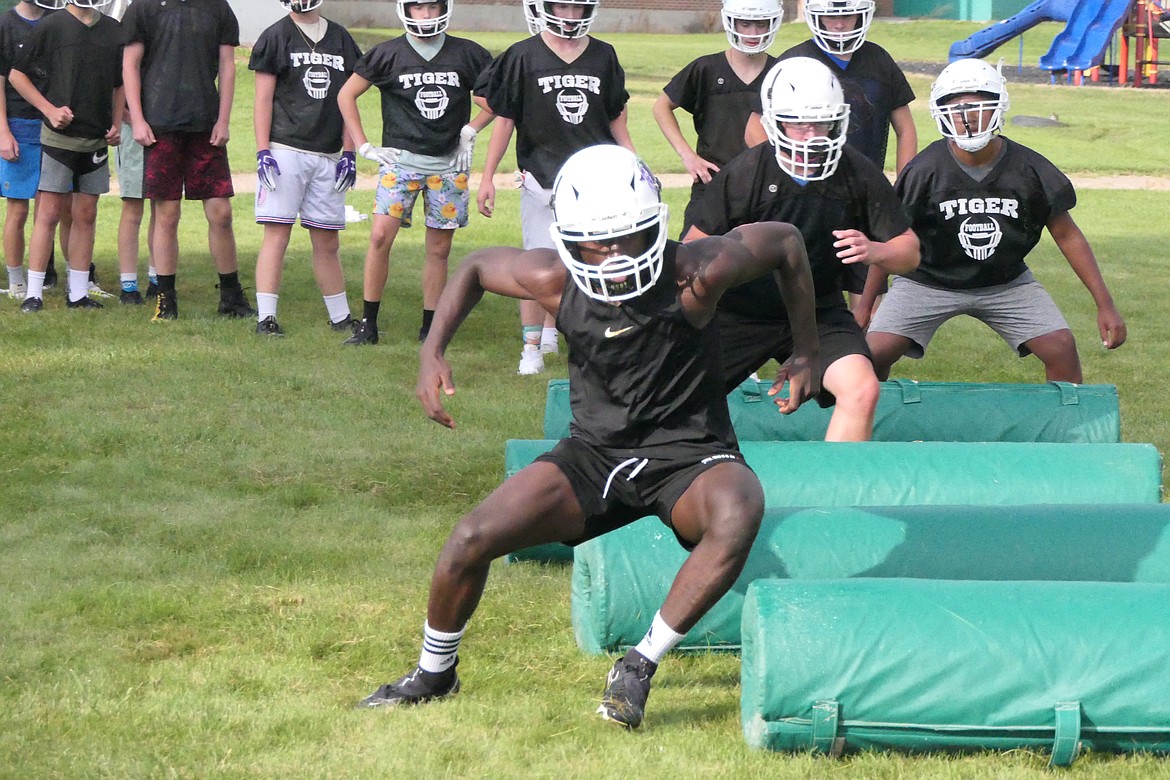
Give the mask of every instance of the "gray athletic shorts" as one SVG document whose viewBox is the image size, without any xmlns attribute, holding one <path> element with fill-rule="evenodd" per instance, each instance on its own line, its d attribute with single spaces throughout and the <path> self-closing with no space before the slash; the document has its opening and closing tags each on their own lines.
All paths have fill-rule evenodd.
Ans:
<svg viewBox="0 0 1170 780">
<path fill-rule="evenodd" d="M 1007 284 L 966 290 L 950 290 L 931 287 L 900 277 L 894 279 L 870 326 L 868 331 L 891 333 L 910 339 L 914 344 L 906 354 L 910 358 L 922 358 L 929 341 L 944 322 L 958 315 L 968 315 L 985 323 L 1005 340 L 1023 358 L 1031 353 L 1023 344 L 1031 339 L 1068 328 L 1068 324 L 1046 289 L 1036 280 L 1031 271 L 1027 271 Z"/>
<path fill-rule="evenodd" d="M 117 171 L 120 197 L 124 198 L 139 199 L 144 199 L 145 161 L 145 149 L 134 140 L 132 126 L 124 122 L 121 127 L 120 134 L 120 141 L 116 154 Z"/>
<path fill-rule="evenodd" d="M 256 223 L 294 224 L 299 214 L 302 227 L 330 230 L 341 230 L 345 228 L 345 195 L 335 191 L 336 159 L 317 154 L 277 147 L 270 150 L 277 162 L 281 173 L 276 177 L 276 189 L 271 192 L 260 186 L 256 188 L 255 217 Z"/>
<path fill-rule="evenodd" d="M 38 189 L 43 191 L 62 194 L 73 192 L 94 195 L 100 195 L 109 191 L 108 147 L 103 147 L 95 152 L 81 152 L 65 150 L 42 144 L 41 172 Z"/>
<path fill-rule="evenodd" d="M 543 188 L 531 174 L 524 172 L 521 187 L 521 216 L 523 249 L 545 248 L 556 249 L 550 233 L 553 215 L 551 204 L 552 190 Z"/>
</svg>

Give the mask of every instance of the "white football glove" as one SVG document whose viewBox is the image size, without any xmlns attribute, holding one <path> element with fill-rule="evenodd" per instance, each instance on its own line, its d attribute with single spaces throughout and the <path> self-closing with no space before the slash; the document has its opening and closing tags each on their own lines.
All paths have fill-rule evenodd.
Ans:
<svg viewBox="0 0 1170 780">
<path fill-rule="evenodd" d="M 477 135 L 475 128 L 468 124 L 461 129 L 456 151 L 452 161 L 453 167 L 459 171 L 470 171 L 473 160 L 474 151 Z"/>
<path fill-rule="evenodd" d="M 402 150 L 391 147 L 378 147 L 366 142 L 359 149 L 359 154 L 364 158 L 368 160 L 377 162 L 388 167 L 393 166 L 396 162 Z"/>
</svg>

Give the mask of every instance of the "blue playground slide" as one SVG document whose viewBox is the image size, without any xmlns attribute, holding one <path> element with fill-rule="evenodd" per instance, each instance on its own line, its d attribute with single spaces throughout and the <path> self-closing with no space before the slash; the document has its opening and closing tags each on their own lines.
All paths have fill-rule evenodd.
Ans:
<svg viewBox="0 0 1170 780">
<path fill-rule="evenodd" d="M 1037 0 L 1010 18 L 990 26 L 951 46 L 949 53 L 950 60 L 969 57 L 984 57 L 998 47 L 1036 25 L 1046 21 L 1064 22 L 1066 26 L 1054 39 L 1048 52 L 1040 58 L 1039 67 L 1048 70 L 1085 70 L 1099 64 L 1114 34 L 1122 23 L 1134 0 Z"/>
</svg>

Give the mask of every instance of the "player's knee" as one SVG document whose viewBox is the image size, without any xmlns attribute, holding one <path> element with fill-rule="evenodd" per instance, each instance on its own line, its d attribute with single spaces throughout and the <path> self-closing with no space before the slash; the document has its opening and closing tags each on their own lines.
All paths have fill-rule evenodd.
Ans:
<svg viewBox="0 0 1170 780">
<path fill-rule="evenodd" d="M 704 540 L 718 547 L 729 560 L 742 562 L 746 559 L 760 528 L 764 509 L 762 499 L 758 503 L 750 499 L 743 503 L 723 507 L 714 513 L 704 534 Z"/>
<path fill-rule="evenodd" d="M 440 560 L 448 566 L 468 565 L 490 559 L 491 541 L 480 524 L 475 521 L 473 517 L 469 516 L 462 519 L 454 528 L 444 546 Z"/>
<path fill-rule="evenodd" d="M 846 411 L 863 414 L 871 414 L 876 408 L 880 394 L 880 384 L 875 373 L 871 371 L 858 374 L 854 381 L 850 382 L 843 388 L 834 389 L 837 406 Z"/>
</svg>

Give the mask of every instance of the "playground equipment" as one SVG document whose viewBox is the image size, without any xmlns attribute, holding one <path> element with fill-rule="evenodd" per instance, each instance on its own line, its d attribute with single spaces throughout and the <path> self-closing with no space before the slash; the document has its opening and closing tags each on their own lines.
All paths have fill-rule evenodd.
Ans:
<svg viewBox="0 0 1170 780">
<path fill-rule="evenodd" d="M 1170 27 L 1162 18 L 1170 7 L 1166 2 L 1161 4 L 1147 0 L 1141 0 L 1134 4 L 1121 30 L 1119 53 L 1120 66 L 1118 79 L 1120 84 L 1126 84 L 1129 80 L 1128 66 L 1131 47 L 1129 40 L 1133 40 L 1134 63 L 1132 82 L 1134 86 L 1142 87 L 1143 81 L 1153 84 L 1157 82 L 1157 65 L 1170 65 L 1170 61 L 1160 61 L 1158 55 L 1159 39 L 1170 38 Z"/>
</svg>

